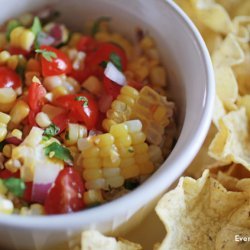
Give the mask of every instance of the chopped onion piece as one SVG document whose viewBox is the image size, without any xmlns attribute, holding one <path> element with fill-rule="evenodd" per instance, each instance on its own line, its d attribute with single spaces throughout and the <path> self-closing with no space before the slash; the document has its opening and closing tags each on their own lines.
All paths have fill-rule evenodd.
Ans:
<svg viewBox="0 0 250 250">
<path fill-rule="evenodd" d="M 118 70 L 112 62 L 108 62 L 108 63 L 105 69 L 104 74 L 104 75 L 108 78 L 119 85 L 123 86 L 127 84 L 126 78 L 124 74 Z"/>
</svg>

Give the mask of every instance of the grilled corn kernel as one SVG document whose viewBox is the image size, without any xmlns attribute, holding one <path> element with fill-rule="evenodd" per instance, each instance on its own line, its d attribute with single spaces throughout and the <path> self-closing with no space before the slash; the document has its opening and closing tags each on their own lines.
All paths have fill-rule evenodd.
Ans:
<svg viewBox="0 0 250 250">
<path fill-rule="evenodd" d="M 103 134 L 96 136 L 95 141 L 95 142 L 98 146 L 98 147 L 102 148 L 112 145 L 114 143 L 114 139 L 113 135 L 112 135 L 108 133 L 104 134 Z"/>
<path fill-rule="evenodd" d="M 7 42 L 6 37 L 6 33 L 4 32 L 0 32 L 0 48 L 4 48 L 6 46 Z"/>
<path fill-rule="evenodd" d="M 44 83 L 45 88 L 49 91 L 53 91 L 53 89 L 57 87 L 62 86 L 63 81 L 61 77 L 59 76 L 47 76 L 49 77 L 45 77 L 44 80 L 43 85 Z"/>
<path fill-rule="evenodd" d="M 94 180 L 101 178 L 102 178 L 102 170 L 97 168 L 92 168 L 90 169 L 85 169 L 83 172 L 83 177 L 85 181 L 89 181 Z"/>
<path fill-rule="evenodd" d="M 73 145 L 77 143 L 78 139 L 82 138 L 87 136 L 87 128 L 84 126 L 79 124 L 69 123 L 68 128 L 68 137 L 64 139 L 66 140 L 64 141 L 66 145 Z"/>
<path fill-rule="evenodd" d="M 119 157 L 115 158 L 116 159 L 111 159 L 111 157 L 107 157 L 103 158 L 102 164 L 103 168 L 115 168 L 119 166 L 121 161 Z"/>
<path fill-rule="evenodd" d="M 0 213 L 7 214 L 12 214 L 14 210 L 14 206 L 12 202 L 13 201 L 11 201 L 0 196 Z"/>
<path fill-rule="evenodd" d="M 103 169 L 102 173 L 105 178 L 113 177 L 115 176 L 119 176 L 121 171 L 120 172 L 120 168 L 118 167 L 116 168 L 107 168 Z"/>
<path fill-rule="evenodd" d="M 132 141 L 131 137 L 128 133 L 127 135 L 118 137 L 115 139 L 115 143 L 118 148 L 121 147 L 129 147 L 131 145 Z"/>
<path fill-rule="evenodd" d="M 146 135 L 141 131 L 139 132 L 130 133 L 131 138 L 133 146 L 134 145 L 139 144 L 144 142 L 146 139 Z"/>
<path fill-rule="evenodd" d="M 12 69 L 15 70 L 19 62 L 19 57 L 16 55 L 14 55 L 10 57 L 7 62 L 7 66 Z"/>
<path fill-rule="evenodd" d="M 134 164 L 135 164 L 135 159 L 132 157 L 128 157 L 130 158 L 123 158 L 121 159 L 120 168 L 125 168 L 130 166 Z"/>
<path fill-rule="evenodd" d="M 11 88 L 0 88 L 0 102 L 1 106 L 3 104 L 8 104 L 13 103 L 16 99 L 17 96 L 15 91 Z"/>
<path fill-rule="evenodd" d="M 119 95 L 117 98 L 117 100 L 122 101 L 124 103 L 129 106 L 133 106 L 135 102 L 135 100 L 131 97 L 124 95 Z"/>
<path fill-rule="evenodd" d="M 154 166 L 152 162 L 148 161 L 149 162 L 146 162 L 142 164 L 138 164 L 140 172 L 141 175 L 145 175 L 150 174 L 154 171 Z"/>
<path fill-rule="evenodd" d="M 85 192 L 84 193 L 84 202 L 85 204 L 90 205 L 98 203 L 102 203 L 103 201 L 103 199 L 102 194 L 100 190 L 89 190 Z"/>
<path fill-rule="evenodd" d="M 82 87 L 86 89 L 90 92 L 94 94 L 95 95 L 99 96 L 101 93 L 102 89 L 102 85 L 98 78 L 94 76 L 92 76 L 88 77 L 82 84 Z"/>
<path fill-rule="evenodd" d="M 144 154 L 135 155 L 135 160 L 137 164 L 142 164 L 146 163 L 150 161 L 149 156 L 149 154 L 148 153 L 144 153 Z"/>
<path fill-rule="evenodd" d="M 150 79 L 150 83 L 157 86 L 165 86 L 166 84 L 166 72 L 164 68 L 165 67 L 159 66 L 155 66 L 157 67 L 153 67 L 150 71 L 149 77 Z"/>
<path fill-rule="evenodd" d="M 121 169 L 121 175 L 126 179 L 135 177 L 139 176 L 140 173 L 139 166 L 136 164 L 132 165 L 130 165 Z"/>
<path fill-rule="evenodd" d="M 42 112 L 39 112 L 36 116 L 35 118 L 36 122 L 41 128 L 45 128 L 49 126 L 51 123 L 51 121 L 46 113 Z"/>
<path fill-rule="evenodd" d="M 151 37 L 147 36 L 146 36 L 141 40 L 140 45 L 140 46 L 143 50 L 147 50 L 153 47 L 154 47 L 154 41 Z"/>
<path fill-rule="evenodd" d="M 112 125 L 118 124 L 116 122 L 110 119 L 104 119 L 102 123 L 102 127 L 103 127 L 105 131 L 109 131 Z"/>
<path fill-rule="evenodd" d="M 109 146 L 101 148 L 100 155 L 102 157 L 106 157 L 110 156 L 112 150 L 116 151 L 116 148 L 114 148 L 114 145 L 109 145 Z"/>
<path fill-rule="evenodd" d="M 12 172 L 13 173 L 14 173 L 20 169 L 21 165 L 20 161 L 16 160 L 13 160 L 12 159 L 8 160 L 5 164 L 5 168 Z"/>
<path fill-rule="evenodd" d="M 142 125 L 141 121 L 137 119 L 138 120 L 134 120 L 126 121 L 123 123 L 128 127 L 128 131 L 129 133 L 138 132 L 142 130 Z"/>
<path fill-rule="evenodd" d="M 124 177 L 122 176 L 116 176 L 112 177 L 106 178 L 106 185 L 112 188 L 117 188 L 123 186 L 124 182 Z"/>
<path fill-rule="evenodd" d="M 134 156 L 135 152 L 133 146 L 128 146 L 130 147 L 120 147 L 119 149 L 119 153 L 120 157 L 125 158 L 129 158 Z"/>
<path fill-rule="evenodd" d="M 135 99 L 139 96 L 139 92 L 134 88 L 130 86 L 126 85 L 122 87 L 121 90 L 121 94 L 126 95 L 133 98 L 134 99 Z"/>
<path fill-rule="evenodd" d="M 11 132 L 11 136 L 15 137 L 21 140 L 22 138 L 22 131 L 18 129 L 15 129 Z"/>
<path fill-rule="evenodd" d="M 3 150 L 2 151 L 4 156 L 8 158 L 10 158 L 12 153 L 12 145 L 10 144 L 6 144 L 3 148 Z"/>
<path fill-rule="evenodd" d="M 133 147 L 135 151 L 136 154 L 139 155 L 137 154 L 142 154 L 148 152 L 149 147 L 147 143 L 138 143 L 140 144 L 133 145 Z"/>
<path fill-rule="evenodd" d="M 0 142 L 2 142 L 6 137 L 7 133 L 7 129 L 5 125 L 4 124 L 4 128 L 3 126 L 2 128 L 0 124 Z"/>
<path fill-rule="evenodd" d="M 100 149 L 98 147 L 94 146 L 92 147 L 90 147 L 84 150 L 81 155 L 85 158 L 92 158 L 99 157 L 100 153 Z"/>
<path fill-rule="evenodd" d="M 128 134 L 128 129 L 126 125 L 124 124 L 116 124 L 118 125 L 113 125 L 110 129 L 110 133 L 115 137 L 119 137 L 117 138 L 121 137 L 129 135 Z"/>
<path fill-rule="evenodd" d="M 106 183 L 105 179 L 101 178 L 100 179 L 92 180 L 93 181 L 88 181 L 85 183 L 86 189 L 90 190 L 94 189 L 93 190 L 105 189 L 106 187 Z"/>
<path fill-rule="evenodd" d="M 85 158 L 87 159 L 83 159 L 82 166 L 83 164 L 83 168 L 87 169 L 94 168 L 101 168 L 102 164 L 102 163 L 101 159 L 97 158 Z"/>
</svg>

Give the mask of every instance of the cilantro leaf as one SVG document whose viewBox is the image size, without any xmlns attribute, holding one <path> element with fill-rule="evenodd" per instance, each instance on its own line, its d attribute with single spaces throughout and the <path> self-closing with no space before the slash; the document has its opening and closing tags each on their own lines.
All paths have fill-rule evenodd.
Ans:
<svg viewBox="0 0 250 250">
<path fill-rule="evenodd" d="M 75 100 L 79 101 L 83 101 L 84 103 L 83 102 L 83 107 L 88 107 L 88 99 L 84 96 L 78 96 L 74 98 L 76 99 Z"/>
<path fill-rule="evenodd" d="M 99 65 L 103 68 L 105 69 L 108 63 L 107 61 L 102 61 Z"/>
<path fill-rule="evenodd" d="M 31 30 L 36 37 L 42 30 L 42 26 L 39 18 L 37 16 L 35 17 L 34 18 L 33 23 L 31 27 Z"/>
<path fill-rule="evenodd" d="M 49 137 L 47 138 L 52 138 L 50 137 L 54 136 L 60 132 L 60 128 L 56 126 L 56 125 L 52 123 L 53 124 L 49 124 L 51 125 L 45 129 L 43 135 Z"/>
<path fill-rule="evenodd" d="M 111 20 L 111 18 L 109 17 L 104 16 L 99 18 L 94 22 L 91 32 L 92 36 L 94 36 L 99 30 L 99 29 L 101 22 L 106 21 L 107 21 L 107 22 Z"/>
<path fill-rule="evenodd" d="M 24 182 L 22 182 L 24 181 L 18 178 L 10 178 L 2 180 L 3 182 L 3 183 L 8 190 L 16 196 L 18 197 L 22 197 L 24 193 L 26 187 Z"/>
<path fill-rule="evenodd" d="M 122 69 L 121 60 L 120 55 L 119 57 L 116 53 L 112 52 L 110 55 L 110 61 L 115 65 L 117 69 L 121 71 Z"/>
<path fill-rule="evenodd" d="M 41 54 L 47 61 L 52 62 L 53 58 L 55 58 L 53 59 L 57 58 L 57 56 L 55 52 L 49 51 L 45 49 L 36 49 L 35 52 Z"/>
<path fill-rule="evenodd" d="M 12 20 L 8 22 L 6 32 L 6 37 L 7 41 L 10 41 L 10 35 L 13 30 L 18 27 L 22 25 L 21 24 L 18 20 Z"/>
<path fill-rule="evenodd" d="M 69 150 L 65 147 L 56 142 L 51 143 L 51 144 L 44 148 L 45 155 L 46 155 L 51 158 L 56 158 L 62 160 L 67 163 L 70 164 L 72 164 L 73 158 Z"/>
</svg>

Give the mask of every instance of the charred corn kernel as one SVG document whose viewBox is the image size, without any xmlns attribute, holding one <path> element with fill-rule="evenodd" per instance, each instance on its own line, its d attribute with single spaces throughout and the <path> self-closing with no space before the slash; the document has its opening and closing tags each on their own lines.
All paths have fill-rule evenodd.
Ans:
<svg viewBox="0 0 250 250">
<path fill-rule="evenodd" d="M 14 92 L 13 88 L 0 88 L 0 107 L 3 104 L 9 104 L 14 102 L 15 101 L 17 96 L 15 90 Z"/>
<path fill-rule="evenodd" d="M 120 168 L 125 168 L 135 164 L 135 160 L 134 157 L 130 157 L 128 158 L 121 158 Z"/>
<path fill-rule="evenodd" d="M 0 123 L 7 125 L 11 118 L 10 116 L 2 112 L 0 112 Z"/>
<path fill-rule="evenodd" d="M 0 53 L 0 65 L 2 65 L 6 64 L 11 56 L 9 52 L 5 50 L 1 52 Z"/>
<path fill-rule="evenodd" d="M 3 148 L 3 150 L 2 151 L 4 156 L 8 158 L 11 158 L 12 150 L 13 145 L 9 144 L 6 144 Z"/>
<path fill-rule="evenodd" d="M 20 123 L 22 121 L 28 116 L 30 109 L 27 103 L 21 100 L 18 100 L 14 106 L 11 110 L 10 114 L 11 118 L 10 124 L 10 128 L 13 127 L 18 126 Z"/>
<path fill-rule="evenodd" d="M 7 134 L 7 130 L 6 125 L 3 124 L 3 128 L 0 123 L 0 142 L 1 142 L 5 139 Z"/>
<path fill-rule="evenodd" d="M 89 77 L 83 82 L 81 86 L 93 94 L 99 96 L 101 93 L 102 89 L 102 85 L 98 78 L 94 76 L 91 76 Z"/>
<path fill-rule="evenodd" d="M 166 72 L 164 68 L 165 67 L 159 66 L 155 66 L 157 67 L 153 67 L 150 71 L 149 77 L 151 85 L 152 84 L 158 86 L 165 86 L 166 84 Z"/>
<path fill-rule="evenodd" d="M 85 192 L 84 193 L 84 204 L 89 205 L 100 203 L 104 202 L 103 201 L 103 199 L 102 194 L 100 190 L 89 190 Z"/>
<path fill-rule="evenodd" d="M 31 72 L 39 72 L 40 74 L 41 70 L 41 66 L 38 60 L 37 60 L 33 58 L 32 58 L 28 60 L 26 67 L 26 71 Z"/>
<path fill-rule="evenodd" d="M 145 154 L 141 154 L 137 155 L 136 153 L 135 158 L 136 163 L 140 165 L 141 164 L 143 164 L 150 161 L 149 154 L 147 153 L 143 153 Z"/>
<path fill-rule="evenodd" d="M 143 143 L 146 139 L 146 135 L 141 131 L 137 132 L 130 133 L 131 138 L 133 146 L 134 145 Z"/>
<path fill-rule="evenodd" d="M 145 36 L 140 42 L 140 46 L 143 50 L 147 50 L 155 46 L 154 41 L 151 37 L 147 36 Z"/>
<path fill-rule="evenodd" d="M 94 146 L 92 147 L 90 147 L 84 150 L 81 155 L 85 158 L 92 158 L 99 157 L 100 153 L 100 149 L 98 147 Z"/>
<path fill-rule="evenodd" d="M 87 128 L 84 126 L 79 124 L 69 123 L 68 128 L 68 136 L 64 141 L 66 145 L 73 145 L 77 143 L 78 139 L 82 138 L 87 136 Z"/>
<path fill-rule="evenodd" d="M 116 101 L 113 101 L 111 105 L 112 109 L 116 111 L 117 112 L 125 112 L 127 108 L 127 104 L 122 101 L 118 100 L 114 100 Z"/>
<path fill-rule="evenodd" d="M 152 162 L 148 161 L 149 162 L 146 162 L 142 164 L 138 164 L 140 172 L 141 175 L 145 175 L 150 174 L 154 171 L 154 166 Z"/>
<path fill-rule="evenodd" d="M 105 134 L 97 135 L 95 139 L 95 143 L 99 146 L 97 147 L 103 148 L 109 146 L 113 144 L 115 139 L 114 140 L 114 136 L 108 133 Z"/>
<path fill-rule="evenodd" d="M 45 77 L 43 83 L 43 84 L 48 91 L 53 91 L 53 89 L 57 87 L 62 86 L 63 82 L 63 80 L 61 76 L 47 76 L 49 77 Z"/>
<path fill-rule="evenodd" d="M 22 138 L 22 131 L 18 129 L 14 129 L 11 133 L 10 136 L 16 137 L 17 138 L 21 140 Z"/>
<path fill-rule="evenodd" d="M 8 192 L 8 190 L 5 186 L 1 180 L 0 181 L 0 197 L 4 195 Z"/>
<path fill-rule="evenodd" d="M 155 66 L 159 64 L 160 62 L 160 56 L 159 51 L 155 48 L 151 48 L 149 49 L 146 51 L 145 51 L 147 56 L 151 61 L 149 62 L 153 62 L 153 64 L 151 63 L 152 66 Z"/>
<path fill-rule="evenodd" d="M 104 159 L 103 157 L 102 164 L 103 168 L 114 168 L 119 167 L 121 161 L 120 158 L 111 159 L 111 157 L 105 157 Z"/>
<path fill-rule="evenodd" d="M 5 198 L 0 196 L 0 213 L 7 214 L 12 214 L 14 210 L 14 206 L 12 202 L 12 201 L 9 200 Z"/>
<path fill-rule="evenodd" d="M 135 100 L 131 97 L 124 95 L 119 95 L 117 98 L 117 100 L 122 101 L 124 103 L 129 106 L 133 106 L 135 102 Z"/>
<path fill-rule="evenodd" d="M 87 181 L 85 184 L 86 189 L 90 190 L 94 190 L 105 189 L 106 187 L 106 183 L 105 179 L 101 178 L 99 179 L 94 180 L 90 181 Z"/>
<path fill-rule="evenodd" d="M 23 27 L 16 27 L 10 34 L 10 42 L 11 46 L 21 48 L 25 50 L 30 50 L 32 45 L 33 45 L 35 38 L 35 37 L 34 33 L 30 30 Z"/>
<path fill-rule="evenodd" d="M 130 135 L 128 133 L 126 136 L 122 136 L 118 137 L 115 139 L 115 143 L 117 147 L 129 147 L 131 145 L 132 141 L 132 139 Z"/>
<path fill-rule="evenodd" d="M 106 178 L 106 185 L 109 187 L 113 188 L 117 188 L 123 186 L 124 182 L 124 177 L 119 175 L 119 176 L 110 177 Z"/>
<path fill-rule="evenodd" d="M 126 125 L 124 124 L 119 124 L 111 126 L 110 131 L 110 132 L 114 137 L 118 137 L 119 138 L 125 136 L 129 135 L 128 134 L 128 129 Z"/>
<path fill-rule="evenodd" d="M 55 99 L 61 96 L 67 95 L 69 93 L 65 87 L 63 86 L 58 86 L 54 88 L 51 93 L 52 93 L 53 97 L 53 99 Z"/>
<path fill-rule="evenodd" d="M 122 168 L 121 169 L 121 175 L 126 179 L 135 177 L 139 176 L 140 173 L 139 166 L 136 164 L 132 165 L 130 165 L 126 167 Z"/>
<path fill-rule="evenodd" d="M 166 123 L 165 121 L 165 117 L 168 117 L 169 110 L 166 106 L 160 105 L 159 105 L 154 112 L 153 115 L 154 120 L 160 124 L 164 125 L 163 126 L 167 124 L 170 122 L 166 120 Z M 165 122 L 166 124 L 162 123 Z"/>
<path fill-rule="evenodd" d="M 51 120 L 53 120 L 53 118 L 63 113 L 65 111 L 62 108 L 54 106 L 50 104 L 45 104 L 42 108 L 42 112 L 46 113 Z"/>
<path fill-rule="evenodd" d="M 148 152 L 149 148 L 148 144 L 146 143 L 138 143 L 140 144 L 133 145 L 133 147 L 135 151 L 136 154 L 139 155 L 137 154 L 142 154 Z"/>
<path fill-rule="evenodd" d="M 94 180 L 101 178 L 102 178 L 102 170 L 97 168 L 92 168 L 90 169 L 85 169 L 83 172 L 83 177 L 85 181 L 89 181 Z"/>
<path fill-rule="evenodd" d="M 129 134 L 130 133 L 132 133 L 141 131 L 142 127 L 142 125 L 141 121 L 137 119 L 138 120 L 132 120 L 126 121 L 123 123 L 127 126 Z"/>
<path fill-rule="evenodd" d="M 7 66 L 12 69 L 15 70 L 19 62 L 19 57 L 16 55 L 14 55 L 10 57 L 7 62 Z"/>
<path fill-rule="evenodd" d="M 101 159 L 97 158 L 84 158 L 82 164 L 83 168 L 87 169 L 94 168 L 101 168 L 102 164 L 102 163 Z"/>
<path fill-rule="evenodd" d="M 36 116 L 35 118 L 36 122 L 39 126 L 39 127 L 44 128 L 48 127 L 51 123 L 51 121 L 46 113 L 42 112 L 39 112 Z"/>
<path fill-rule="evenodd" d="M 139 92 L 134 88 L 130 86 L 126 85 L 122 87 L 121 90 L 121 94 L 124 95 L 128 96 L 134 99 L 135 99 L 139 96 Z"/>
<path fill-rule="evenodd" d="M 110 119 L 104 119 L 102 123 L 102 127 L 103 127 L 105 131 L 109 131 L 112 125 L 118 124 L 116 122 Z"/>
<path fill-rule="evenodd" d="M 148 150 L 150 158 L 150 159 L 153 163 L 155 166 L 159 166 L 164 160 L 162 153 L 162 151 L 160 147 L 155 145 L 150 145 L 149 148 L 149 152 Z"/>
<path fill-rule="evenodd" d="M 119 167 L 115 168 L 106 168 L 102 170 L 102 173 L 105 178 L 111 178 L 109 177 L 119 176 L 121 172 Z"/>
<path fill-rule="evenodd" d="M 119 150 L 119 154 L 123 159 L 125 158 L 129 158 L 134 156 L 135 152 L 133 146 L 128 146 L 130 147 L 120 147 Z"/>
</svg>

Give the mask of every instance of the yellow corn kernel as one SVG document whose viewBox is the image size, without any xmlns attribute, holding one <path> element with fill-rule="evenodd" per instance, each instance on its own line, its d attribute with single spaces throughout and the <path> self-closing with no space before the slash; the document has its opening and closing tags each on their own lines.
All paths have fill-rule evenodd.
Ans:
<svg viewBox="0 0 250 250">
<path fill-rule="evenodd" d="M 136 177 L 140 174 L 139 166 L 136 164 L 132 165 L 130 165 L 121 169 L 121 175 L 126 179 Z"/>
<path fill-rule="evenodd" d="M 127 108 L 127 104 L 126 104 L 122 101 L 118 100 L 114 100 L 116 101 L 113 101 L 111 106 L 112 108 L 111 112 L 114 113 L 114 111 L 119 112 L 125 112 Z M 109 112 L 107 112 L 107 114 L 108 118 L 111 114 L 109 116 Z"/>
<path fill-rule="evenodd" d="M 10 42 L 11 46 L 21 48 L 25 50 L 30 50 L 32 45 L 33 45 L 35 38 L 35 37 L 34 33 L 30 30 L 23 27 L 16 27 L 10 34 Z"/>
<path fill-rule="evenodd" d="M 19 57 L 16 55 L 12 55 L 8 60 L 7 62 L 7 66 L 12 69 L 15 70 L 19 62 Z"/>
<path fill-rule="evenodd" d="M 141 67 L 137 69 L 134 73 L 135 73 L 136 79 L 137 80 L 141 82 L 142 81 L 146 79 L 144 78 L 147 78 L 149 74 L 149 70 L 147 66 L 141 66 Z"/>
<path fill-rule="evenodd" d="M 12 172 L 13 173 L 14 173 L 20 169 L 21 165 L 20 161 L 16 160 L 13 160 L 11 159 L 7 161 L 4 166 L 5 166 L 5 168 Z"/>
<path fill-rule="evenodd" d="M 140 120 L 136 119 L 137 120 L 133 120 L 125 121 L 124 123 L 128 128 L 129 133 L 138 132 L 142 130 L 142 122 Z"/>
<path fill-rule="evenodd" d="M 153 118 L 156 122 L 161 123 L 163 120 L 164 122 L 166 117 L 167 117 L 169 110 L 166 106 L 160 105 L 156 108 L 156 109 L 153 114 Z"/>
<path fill-rule="evenodd" d="M 152 162 L 148 161 L 150 162 L 146 162 L 142 164 L 138 164 L 141 176 L 142 175 L 151 174 L 154 170 L 154 166 Z"/>
<path fill-rule="evenodd" d="M 11 56 L 9 52 L 5 50 L 1 52 L 0 53 L 0 65 L 2 65 L 6 64 L 10 57 Z"/>
<path fill-rule="evenodd" d="M 18 129 L 15 129 L 11 132 L 11 136 L 15 137 L 21 140 L 22 138 L 22 131 Z"/>
<path fill-rule="evenodd" d="M 10 114 L 11 118 L 10 124 L 10 128 L 12 128 L 19 125 L 21 121 L 27 117 L 29 113 L 30 109 L 27 103 L 21 100 L 18 100 L 14 106 L 11 110 Z"/>
<path fill-rule="evenodd" d="M 134 145 L 142 143 L 146 140 L 146 135 L 141 131 L 138 132 L 130 133 L 131 138 L 133 146 Z"/>
<path fill-rule="evenodd" d="M 117 100 L 121 101 L 127 105 L 132 106 L 134 105 L 135 101 L 133 98 L 125 95 L 119 95 L 117 98 Z"/>
<path fill-rule="evenodd" d="M 30 213 L 28 212 L 30 212 L 28 207 L 23 207 L 25 206 L 21 207 L 20 211 L 19 212 L 20 215 L 25 216 L 30 215 Z"/>
<path fill-rule="evenodd" d="M 96 137 L 94 141 L 98 146 L 98 147 L 103 148 L 109 146 L 113 144 L 115 139 L 114 140 L 114 136 L 109 133 L 105 133 L 107 134 L 103 134 L 96 136 Z"/>
<path fill-rule="evenodd" d="M 92 147 L 90 147 L 84 150 L 81 155 L 85 158 L 90 158 L 99 157 L 100 153 L 100 149 L 98 147 L 94 146 Z"/>
<path fill-rule="evenodd" d="M 9 200 L 0 196 L 0 213 L 7 214 L 12 214 L 14 210 L 14 206 L 11 200 Z"/>
<path fill-rule="evenodd" d="M 103 168 L 116 168 L 120 165 L 121 159 L 118 157 L 117 157 L 113 159 L 110 157 L 106 157 L 104 158 L 103 159 L 102 164 Z"/>
<path fill-rule="evenodd" d="M 134 99 L 135 99 L 139 96 L 139 92 L 134 88 L 130 86 L 126 85 L 124 86 L 123 86 L 121 90 L 121 94 L 126 95 Z"/>
<path fill-rule="evenodd" d="M 118 123 L 116 123 L 116 122 L 110 119 L 104 119 L 102 123 L 102 127 L 103 127 L 105 131 L 109 131 L 111 127 L 112 126 Z"/>
<path fill-rule="evenodd" d="M 0 123 L 0 142 L 1 142 L 5 139 L 7 134 L 7 129 L 5 124 L 4 126 L 4 123 L 2 128 Z"/>
<path fill-rule="evenodd" d="M 151 85 L 152 84 L 158 86 L 165 86 L 166 84 L 166 72 L 164 68 L 165 67 L 159 66 L 155 66 L 157 67 L 153 67 L 150 71 L 149 77 Z"/>
<path fill-rule="evenodd" d="M 52 91 L 53 99 L 55 99 L 61 96 L 65 95 L 69 94 L 68 93 L 67 89 L 63 86 L 59 86 L 55 87 Z"/>
<path fill-rule="evenodd" d="M 13 145 L 9 144 L 6 144 L 3 148 L 3 150 L 2 151 L 4 156 L 8 158 L 11 158 L 12 150 Z"/>
<path fill-rule="evenodd" d="M 135 164 L 135 159 L 132 157 L 128 157 L 130 158 L 123 158 L 121 159 L 120 168 L 125 168 Z"/>
<path fill-rule="evenodd" d="M 148 152 L 149 147 L 147 143 L 140 143 L 133 146 L 133 147 L 135 151 L 136 154 L 139 155 L 137 154 L 142 154 Z"/>
<path fill-rule="evenodd" d="M 132 141 L 131 137 L 128 133 L 127 135 L 118 137 L 115 139 L 115 143 L 118 148 L 123 147 L 129 147 L 131 145 Z"/>
<path fill-rule="evenodd" d="M 82 138 L 87 136 L 87 128 L 84 126 L 79 124 L 69 123 L 68 128 L 68 136 L 64 141 L 66 145 L 73 145 L 77 143 L 78 139 Z"/>
<path fill-rule="evenodd" d="M 155 166 L 159 166 L 164 160 L 162 153 L 162 151 L 160 147 L 155 145 L 150 145 L 149 148 L 149 152 L 148 150 L 150 158 L 150 159 L 153 163 Z"/>
<path fill-rule="evenodd" d="M 83 168 L 87 169 L 94 168 L 101 168 L 102 164 L 102 163 L 101 159 L 97 158 L 86 158 L 85 160 L 84 158 L 82 162 Z"/>
<path fill-rule="evenodd" d="M 109 146 L 101 148 L 100 152 L 100 156 L 102 157 L 106 157 L 110 156 L 111 152 L 116 150 L 117 149 L 113 146 L 115 145 L 109 145 Z"/>
<path fill-rule="evenodd" d="M 118 176 L 120 176 L 120 169 L 119 167 L 117 168 L 104 168 L 102 171 L 103 177 L 108 178 Z"/>
<path fill-rule="evenodd" d="M 102 89 L 102 85 L 98 78 L 94 76 L 91 76 L 89 77 L 83 82 L 81 86 L 86 89 L 90 92 L 94 94 L 95 95 L 99 96 L 101 93 Z"/>
<path fill-rule="evenodd" d="M 88 181 L 85 183 L 85 186 L 87 190 L 91 190 L 94 189 L 92 190 L 105 189 L 106 187 L 106 183 L 105 179 L 101 178 L 99 179 Z"/>
<path fill-rule="evenodd" d="M 151 37 L 147 36 L 145 36 L 140 42 L 140 46 L 143 50 L 147 50 L 155 46 L 154 41 Z"/>
<path fill-rule="evenodd" d="M 73 78 L 72 77 L 68 77 L 64 80 L 63 80 L 62 84 L 70 94 L 74 94 L 78 92 L 79 92 L 80 88 L 80 86 L 78 82 Z"/>
<path fill-rule="evenodd" d="M 122 176 L 116 176 L 112 177 L 106 178 L 106 185 L 109 187 L 113 188 L 117 188 L 123 186 L 124 182 L 124 177 Z"/>
<path fill-rule="evenodd" d="M 43 129 L 36 127 L 32 127 L 31 131 L 30 132 L 26 137 L 22 143 L 22 145 L 26 145 L 30 147 L 36 147 L 42 140 L 42 138 L 44 131 Z"/>
<path fill-rule="evenodd" d="M 115 137 L 119 137 L 117 138 L 121 137 L 125 136 L 125 138 L 128 134 L 128 129 L 126 125 L 124 124 L 116 124 L 118 125 L 113 125 L 110 129 L 110 133 Z"/>
<path fill-rule="evenodd" d="M 103 199 L 102 194 L 100 190 L 89 190 L 85 192 L 84 191 L 83 200 L 84 198 L 84 203 L 88 205 L 96 204 L 98 203 L 102 203 L 103 201 Z"/>
<path fill-rule="evenodd" d="M 142 164 L 146 163 L 150 161 L 149 156 L 149 154 L 147 153 L 143 153 L 145 154 L 135 155 L 135 160 L 137 164 Z"/>
<path fill-rule="evenodd" d="M 44 128 L 48 127 L 51 123 L 51 121 L 46 113 L 42 112 L 39 112 L 36 116 L 35 118 L 36 122 L 39 126 L 39 127 Z"/>
<path fill-rule="evenodd" d="M 5 186 L 1 180 L 0 181 L 0 197 L 6 194 L 8 190 Z"/>
<path fill-rule="evenodd" d="M 6 104 L 13 103 L 16 99 L 17 96 L 15 90 L 14 92 L 13 88 L 0 88 L 0 104 L 3 105 L 1 104 Z"/>
<path fill-rule="evenodd" d="M 10 116 L 2 112 L 0 112 L 0 123 L 6 124 L 7 125 L 11 118 Z"/>
<path fill-rule="evenodd" d="M 133 146 L 128 146 L 130 147 L 120 147 L 119 149 L 119 153 L 120 157 L 125 158 L 129 158 L 134 156 L 135 152 Z"/>
<path fill-rule="evenodd" d="M 97 168 L 92 168 L 90 169 L 85 169 L 83 172 L 83 177 L 85 181 L 89 181 L 94 180 L 101 178 L 102 178 L 102 170 L 98 168 L 96 169 Z"/>
</svg>

